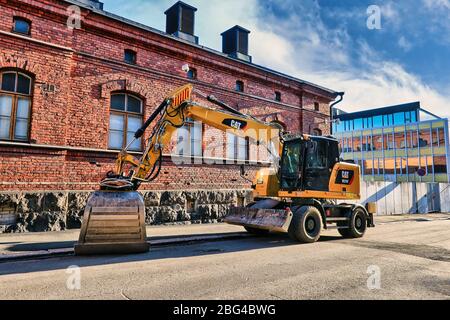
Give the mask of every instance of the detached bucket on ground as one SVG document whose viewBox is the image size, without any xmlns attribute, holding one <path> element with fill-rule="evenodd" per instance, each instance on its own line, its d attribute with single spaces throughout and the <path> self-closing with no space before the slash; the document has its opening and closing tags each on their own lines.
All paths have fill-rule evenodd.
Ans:
<svg viewBox="0 0 450 320">
<path fill-rule="evenodd" d="M 145 211 L 145 207 L 143 198 L 139 192 L 96 191 L 89 197 L 85 211 L 79 241 L 75 246 L 75 255 L 113 254 L 142 253 L 149 251 L 149 245 L 146 240 Z"/>
</svg>

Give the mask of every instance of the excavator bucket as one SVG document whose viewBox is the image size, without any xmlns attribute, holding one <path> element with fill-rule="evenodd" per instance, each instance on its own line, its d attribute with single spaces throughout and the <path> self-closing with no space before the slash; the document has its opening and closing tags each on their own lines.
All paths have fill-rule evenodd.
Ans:
<svg viewBox="0 0 450 320">
<path fill-rule="evenodd" d="M 264 205 L 268 203 L 258 203 L 249 207 L 232 207 L 224 220 L 227 224 L 238 225 L 248 228 L 259 229 L 280 232 L 287 232 L 292 219 L 293 214 L 289 208 L 285 209 L 269 209 Z M 266 202 L 273 200 L 265 200 Z"/>
<path fill-rule="evenodd" d="M 79 241 L 75 246 L 75 255 L 111 254 L 141 253 L 149 251 L 149 245 L 146 240 L 145 213 L 145 207 L 143 198 L 138 192 L 128 191 L 96 191 L 89 197 L 85 211 Z"/>
</svg>

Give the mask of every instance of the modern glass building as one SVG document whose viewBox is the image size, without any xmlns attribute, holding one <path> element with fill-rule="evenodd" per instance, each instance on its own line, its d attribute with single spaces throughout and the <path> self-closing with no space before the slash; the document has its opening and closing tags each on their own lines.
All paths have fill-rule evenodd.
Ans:
<svg viewBox="0 0 450 320">
<path fill-rule="evenodd" d="M 350 160 L 360 165 L 364 180 L 368 181 L 421 182 L 438 183 L 443 182 L 447 183 L 450 179 L 449 169 L 449 148 L 448 119 L 441 118 L 421 108 L 420 102 L 406 104 L 352 113 L 336 112 L 334 116 L 335 122 L 333 126 L 333 134 L 340 140 L 341 156 L 344 160 Z"/>
</svg>

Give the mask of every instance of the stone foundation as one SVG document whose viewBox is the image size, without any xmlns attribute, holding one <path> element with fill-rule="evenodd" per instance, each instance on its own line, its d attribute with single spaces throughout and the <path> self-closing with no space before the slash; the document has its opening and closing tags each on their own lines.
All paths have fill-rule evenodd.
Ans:
<svg viewBox="0 0 450 320">
<path fill-rule="evenodd" d="M 193 190 L 191 191 L 142 191 L 145 200 L 146 210 L 146 224 L 154 225 L 182 223 L 186 224 L 195 223 L 212 223 L 220 221 L 227 213 L 228 209 L 233 205 L 245 205 L 252 201 L 252 190 Z M 36 232 L 57 231 L 69 229 L 76 229 L 81 227 L 84 210 L 90 192 L 16 192 L 0 193 L 0 205 L 15 207 L 17 212 L 17 221 L 15 225 L 7 226 L 0 226 L 0 233 L 9 232 Z"/>
</svg>

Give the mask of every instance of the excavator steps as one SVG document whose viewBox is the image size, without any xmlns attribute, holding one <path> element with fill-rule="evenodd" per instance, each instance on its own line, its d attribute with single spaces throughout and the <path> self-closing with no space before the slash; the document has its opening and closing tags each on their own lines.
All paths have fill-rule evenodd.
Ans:
<svg viewBox="0 0 450 320">
<path fill-rule="evenodd" d="M 75 246 L 75 255 L 109 254 L 138 253 L 148 252 L 149 246 L 146 240 L 145 215 L 145 208 L 142 196 L 137 192 L 123 192 L 117 191 L 113 192 L 101 191 L 93 193 L 88 200 L 84 215 L 83 224 L 80 234 L 79 241 Z"/>
</svg>

